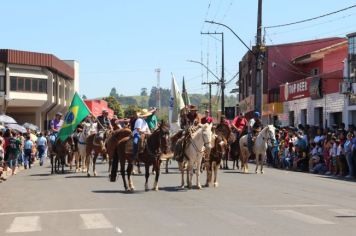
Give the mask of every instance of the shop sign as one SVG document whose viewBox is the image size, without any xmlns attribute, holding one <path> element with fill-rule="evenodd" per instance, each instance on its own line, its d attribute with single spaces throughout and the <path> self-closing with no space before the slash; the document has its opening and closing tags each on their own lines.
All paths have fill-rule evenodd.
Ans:
<svg viewBox="0 0 356 236">
<path fill-rule="evenodd" d="M 299 81 L 285 84 L 280 87 L 281 101 L 288 101 L 297 99 L 304 98 L 309 96 L 309 85 L 310 81 L 308 80 L 301 80 L 303 81 Z"/>
</svg>

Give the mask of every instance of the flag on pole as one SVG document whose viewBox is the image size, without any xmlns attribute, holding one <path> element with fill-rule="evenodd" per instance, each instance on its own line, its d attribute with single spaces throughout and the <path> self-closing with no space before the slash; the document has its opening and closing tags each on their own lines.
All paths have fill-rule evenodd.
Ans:
<svg viewBox="0 0 356 236">
<path fill-rule="evenodd" d="M 90 111 L 77 93 L 75 93 L 72 100 L 70 107 L 69 107 L 64 119 L 64 122 L 59 132 L 58 137 L 63 141 L 64 141 L 73 133 L 80 122 L 87 117 L 90 113 Z"/>
<path fill-rule="evenodd" d="M 170 129 L 173 133 L 177 132 L 180 128 L 180 110 L 184 108 L 184 102 L 173 74 L 172 75 L 172 79 L 170 95 L 169 108 L 169 119 Z"/>
<path fill-rule="evenodd" d="M 183 76 L 183 78 L 182 95 L 184 102 L 185 105 L 188 106 L 190 105 L 190 101 L 185 85 L 185 81 Z"/>
</svg>

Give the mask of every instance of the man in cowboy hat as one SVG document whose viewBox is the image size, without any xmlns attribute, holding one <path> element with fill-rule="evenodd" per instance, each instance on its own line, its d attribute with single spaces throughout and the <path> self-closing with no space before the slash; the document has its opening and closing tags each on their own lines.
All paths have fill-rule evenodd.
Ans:
<svg viewBox="0 0 356 236">
<path fill-rule="evenodd" d="M 251 155 L 252 155 L 253 152 L 254 138 L 258 134 L 262 127 L 262 123 L 260 113 L 257 111 L 254 112 L 254 117 L 249 120 L 248 125 L 248 134 L 247 138 L 248 148 Z"/>
<path fill-rule="evenodd" d="M 200 116 L 197 112 L 197 106 L 193 105 L 189 105 L 189 111 L 187 115 L 188 122 L 190 126 L 192 125 L 196 125 L 200 123 Z"/>
<path fill-rule="evenodd" d="M 112 131 L 113 130 L 110 119 L 109 119 L 108 115 L 108 111 L 105 109 L 102 110 L 102 115 L 98 116 L 97 119 L 98 123 L 97 128 L 97 134 L 95 138 L 95 139 L 99 139 L 96 141 L 100 141 L 100 144 L 103 148 L 104 146 L 104 139 L 106 138 L 105 135 L 105 131 L 110 130 L 108 131 Z"/>
<path fill-rule="evenodd" d="M 151 133 L 148 125 L 145 119 L 152 114 L 152 113 L 147 110 L 148 109 L 143 109 L 142 112 L 138 112 L 137 115 L 138 117 L 136 121 L 135 122 L 133 133 L 133 145 L 132 160 L 137 161 L 138 159 L 138 148 L 140 139 L 142 134 L 149 134 Z"/>
<path fill-rule="evenodd" d="M 158 119 L 156 115 L 157 108 L 153 107 L 152 107 L 149 112 L 152 114 L 145 119 L 149 127 L 149 128 L 151 131 L 152 132 L 157 128 L 158 124 Z"/>
</svg>

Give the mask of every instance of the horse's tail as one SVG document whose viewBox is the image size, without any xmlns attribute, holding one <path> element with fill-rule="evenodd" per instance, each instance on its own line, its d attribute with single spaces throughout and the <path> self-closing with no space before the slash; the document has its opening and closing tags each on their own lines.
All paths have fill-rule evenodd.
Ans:
<svg viewBox="0 0 356 236">
<path fill-rule="evenodd" d="M 112 162 L 110 177 L 110 182 L 115 182 L 116 180 L 118 168 L 119 158 L 118 151 L 118 147 L 116 147 L 113 153 Z"/>
</svg>

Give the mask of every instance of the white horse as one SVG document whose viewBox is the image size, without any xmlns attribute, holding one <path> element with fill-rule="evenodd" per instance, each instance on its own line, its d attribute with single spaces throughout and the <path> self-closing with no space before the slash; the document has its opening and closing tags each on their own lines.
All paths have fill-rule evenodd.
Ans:
<svg viewBox="0 0 356 236">
<path fill-rule="evenodd" d="M 79 133 L 78 138 L 79 138 L 78 145 L 78 149 L 79 157 L 81 161 L 82 170 L 80 170 L 84 173 L 87 172 L 89 165 L 90 157 L 88 156 L 92 154 L 90 153 L 86 153 L 86 140 L 89 135 L 96 132 L 96 123 L 85 123 L 84 121 L 83 126 L 83 131 Z M 77 166 L 78 173 L 80 171 L 79 167 Z M 78 164 L 76 165 L 79 165 L 79 160 L 77 162 Z"/>
<path fill-rule="evenodd" d="M 263 171 L 263 165 L 265 161 L 266 157 L 266 151 L 268 146 L 268 142 L 273 142 L 275 139 L 275 127 L 272 125 L 267 125 L 266 127 L 261 130 L 256 139 L 253 148 L 256 158 L 256 166 L 255 173 L 258 173 L 258 166 L 261 165 L 261 173 L 265 173 Z M 240 139 L 239 146 L 240 144 L 241 158 L 241 168 L 243 168 L 243 173 L 248 173 L 248 161 L 250 154 L 248 148 L 247 135 L 245 135 Z M 260 161 L 260 157 L 261 159 L 261 164 Z"/>
<path fill-rule="evenodd" d="M 200 183 L 200 168 L 202 159 L 206 152 L 210 153 L 212 138 L 212 124 L 206 124 L 204 125 L 200 125 L 200 128 L 195 132 L 191 134 L 191 137 L 183 151 L 188 158 L 187 163 L 187 171 L 189 174 L 187 177 L 188 187 L 191 188 L 192 186 L 193 171 L 194 165 L 196 168 L 196 182 L 198 189 L 201 189 L 202 187 Z M 181 188 L 184 188 L 184 162 L 180 164 L 182 177 L 182 181 Z"/>
</svg>

